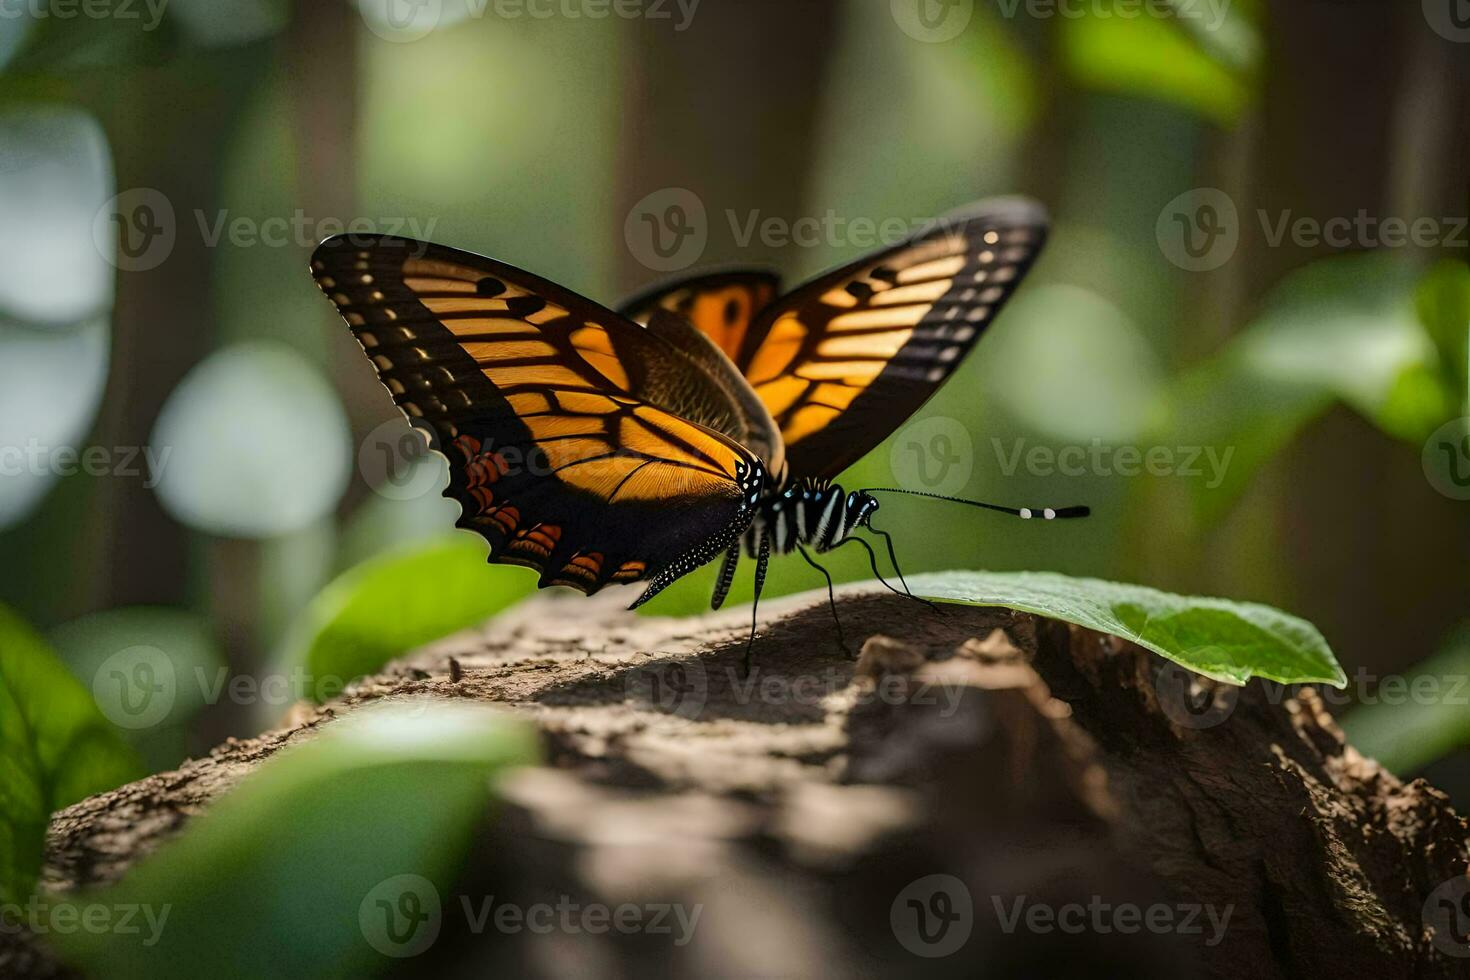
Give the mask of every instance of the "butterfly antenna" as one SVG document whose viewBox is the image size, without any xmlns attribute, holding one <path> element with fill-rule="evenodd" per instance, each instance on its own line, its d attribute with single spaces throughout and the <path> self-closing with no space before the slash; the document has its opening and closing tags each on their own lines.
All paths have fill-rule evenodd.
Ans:
<svg viewBox="0 0 1470 980">
<path fill-rule="evenodd" d="M 1089 516 L 1090 508 L 1083 505 L 1055 508 L 1046 507 L 1034 508 L 1027 507 L 1015 508 L 997 504 L 966 499 L 925 492 L 896 488 L 864 488 L 864 493 L 896 493 L 947 501 L 990 510 L 1026 519 L 1039 518 L 1044 520 L 1082 518 Z"/>
</svg>

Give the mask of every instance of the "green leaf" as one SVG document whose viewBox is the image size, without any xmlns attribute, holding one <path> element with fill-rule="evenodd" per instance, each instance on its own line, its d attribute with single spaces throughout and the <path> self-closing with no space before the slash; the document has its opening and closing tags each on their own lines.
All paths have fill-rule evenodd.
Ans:
<svg viewBox="0 0 1470 980">
<path fill-rule="evenodd" d="M 51 812 L 142 775 L 137 759 L 98 710 L 87 690 L 69 673 L 37 633 L 9 609 L 0 604 L 0 902 L 20 901 L 30 893 L 41 865 L 45 827 Z"/>
<path fill-rule="evenodd" d="M 314 598 L 290 632 L 283 658 L 286 665 L 305 667 L 311 686 L 304 694 L 322 700 L 334 695 L 351 679 L 376 671 L 391 659 L 424 644 L 479 623 L 535 590 L 535 575 L 522 568 L 488 565 L 486 544 L 476 536 L 457 532 L 434 543 L 386 554 L 363 563 L 343 573 Z"/>
<path fill-rule="evenodd" d="M 494 777 L 511 767 L 535 763 L 539 753 L 534 732 L 494 708 L 426 700 L 370 707 L 327 727 L 320 737 L 285 750 L 216 802 L 177 839 L 110 888 L 52 903 L 50 915 L 85 922 L 88 910 L 134 908 L 135 935 L 106 929 L 53 930 L 51 938 L 65 960 L 91 976 L 154 978 L 197 977 L 200 963 L 212 963 L 227 976 L 361 976 L 433 942 L 440 922 L 436 913 L 454 911 L 446 891 L 492 798 Z M 385 915 L 397 912 L 409 900 L 424 919 L 399 923 L 405 931 L 390 933 Z"/>
<path fill-rule="evenodd" d="M 1123 16 L 1117 10 L 1065 19 L 1060 26 L 1062 64 L 1077 83 L 1092 89 L 1175 103 L 1225 125 L 1233 124 L 1254 95 L 1256 66 L 1260 44 L 1252 25 L 1225 7 L 1218 23 L 1195 22 L 1181 16 L 1178 23 L 1152 16 Z"/>
<path fill-rule="evenodd" d="M 933 599 L 1022 610 L 1125 638 L 1201 675 L 1232 684 L 1243 684 L 1254 676 L 1286 683 L 1323 682 L 1342 688 L 1347 679 L 1321 634 L 1310 623 L 1267 606 L 1205 597 L 1185 597 L 1142 586 L 1071 577 L 1050 573 L 942 572 L 910 578 L 913 592 Z"/>
<path fill-rule="evenodd" d="M 1450 380 L 1466 413 L 1470 415 L 1470 269 L 1463 262 L 1445 260 L 1432 267 L 1420 282 L 1414 296 L 1420 321 L 1438 349 L 1444 376 Z"/>
<path fill-rule="evenodd" d="M 1414 270 L 1393 257 L 1376 252 L 1321 259 L 1289 275 L 1270 293 L 1258 318 L 1217 354 L 1184 373 L 1171 390 L 1169 431 L 1159 437 L 1165 444 L 1210 446 L 1235 453 L 1221 487 L 1195 489 L 1195 514 L 1205 521 L 1218 517 L 1260 467 L 1338 399 L 1390 434 L 1416 445 L 1429 433 L 1418 431 L 1443 396 L 1425 376 L 1438 363 L 1435 349 L 1413 309 Z"/>
</svg>

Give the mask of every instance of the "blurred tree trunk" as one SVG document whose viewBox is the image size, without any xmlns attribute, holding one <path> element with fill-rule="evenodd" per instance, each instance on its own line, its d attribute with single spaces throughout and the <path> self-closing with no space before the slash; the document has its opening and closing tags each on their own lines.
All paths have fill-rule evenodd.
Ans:
<svg viewBox="0 0 1470 980">
<path fill-rule="evenodd" d="M 145 186 L 161 192 L 173 205 L 177 238 L 171 254 L 153 270 L 117 272 L 108 386 L 102 415 L 88 438 L 91 444 L 113 447 L 146 446 L 160 407 L 181 378 L 209 350 L 211 339 L 210 253 L 196 222 L 196 212 L 211 213 L 220 205 L 218 175 L 239 111 L 266 65 L 261 46 L 210 51 L 210 56 L 116 75 L 81 77 L 77 84 L 82 102 L 97 109 L 111 145 L 118 191 Z M 11 553 L 9 565 L 26 576 L 41 568 L 44 581 L 17 583 L 17 590 L 33 596 L 32 612 L 45 624 L 100 608 L 139 603 L 172 603 L 189 592 L 192 561 L 189 534 L 162 511 L 154 491 L 137 479 L 70 479 L 26 528 L 32 559 Z"/>
<path fill-rule="evenodd" d="M 1251 197 L 1240 202 L 1245 235 L 1258 235 L 1258 208 L 1271 216 L 1352 217 L 1362 208 L 1377 218 L 1464 215 L 1466 208 L 1466 50 L 1432 33 L 1418 4 L 1349 4 L 1277 0 L 1269 4 L 1268 53 Z M 1470 530 L 1470 511 L 1434 492 L 1419 470 L 1417 448 L 1391 441 L 1343 408 L 1309 429 L 1267 478 L 1274 491 L 1280 529 L 1278 556 L 1297 595 L 1281 601 L 1319 625 L 1346 661 L 1374 672 L 1397 671 L 1431 653 L 1443 638 L 1445 626 L 1467 615 L 1465 547 Z M 1244 253 L 1245 296 L 1260 296 L 1289 272 L 1333 250 L 1263 246 Z M 1392 623 L 1393 641 L 1384 643 L 1385 620 Z M 1242 568 L 1239 573 L 1253 577 L 1270 569 Z M 1228 527 L 1222 545 L 1233 550 Z"/>
<path fill-rule="evenodd" d="M 741 248 L 731 232 L 727 211 L 744 223 L 752 212 L 791 219 L 803 214 L 805 189 L 814 155 L 813 140 L 829 53 L 838 30 L 839 5 L 831 3 L 793 3 L 788 0 L 752 0 L 702 6 L 685 31 L 636 30 L 625 85 L 619 220 L 643 197 L 662 188 L 688 188 L 704 203 L 709 241 L 699 265 L 735 262 L 745 265 L 772 264 L 778 256 L 753 237 L 750 248 Z M 662 275 L 647 268 L 629 249 L 623 249 L 616 270 L 620 289 L 633 290 Z M 613 241 L 622 241 L 622 227 L 613 229 Z"/>
</svg>

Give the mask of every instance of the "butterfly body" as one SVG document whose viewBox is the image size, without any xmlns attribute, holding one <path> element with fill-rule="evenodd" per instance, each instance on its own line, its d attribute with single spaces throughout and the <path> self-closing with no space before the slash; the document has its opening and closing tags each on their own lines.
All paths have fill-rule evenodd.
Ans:
<svg viewBox="0 0 1470 980">
<path fill-rule="evenodd" d="M 757 597 L 770 553 L 820 554 L 853 540 L 862 541 L 878 502 L 863 490 L 846 491 L 832 480 L 915 412 L 957 368 L 1024 276 L 1044 243 L 1046 223 L 1041 207 L 1022 199 L 999 199 L 956 210 L 910 238 L 813 279 L 783 296 L 770 273 L 748 270 L 700 275 L 657 288 L 613 311 L 547 280 L 492 259 L 442 246 L 385 236 L 345 235 L 326 240 L 312 256 L 311 273 L 349 325 L 399 408 L 451 462 L 448 495 L 461 505 L 459 525 L 487 538 L 491 561 L 525 565 L 540 572 L 539 585 L 568 585 L 590 594 L 609 584 L 643 583 L 639 606 L 683 575 L 724 555 L 713 602 L 718 606 L 731 585 L 742 546 L 756 561 Z"/>
<path fill-rule="evenodd" d="M 768 495 L 760 501 L 750 527 L 743 536 L 747 556 L 755 556 L 761 535 L 769 537 L 771 550 L 777 554 L 789 554 L 804 545 L 821 554 L 838 546 L 878 508 L 878 501 L 863 491 L 846 492 L 840 485 L 803 477 Z"/>
</svg>

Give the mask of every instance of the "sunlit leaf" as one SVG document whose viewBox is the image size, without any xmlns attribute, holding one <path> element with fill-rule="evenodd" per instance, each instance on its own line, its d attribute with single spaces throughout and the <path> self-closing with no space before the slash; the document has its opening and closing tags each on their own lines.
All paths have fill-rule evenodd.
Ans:
<svg viewBox="0 0 1470 980">
<path fill-rule="evenodd" d="M 1268 296 L 1258 318 L 1216 355 L 1184 373 L 1174 384 L 1169 398 L 1171 414 L 1166 440 L 1174 444 L 1234 448 L 1233 461 L 1221 487 L 1195 490 L 1197 516 L 1207 520 L 1217 517 L 1262 466 L 1306 425 L 1339 399 L 1390 433 L 1413 441 L 1423 440 L 1416 427 L 1432 412 L 1438 396 L 1425 392 L 1426 372 L 1437 370 L 1438 354 L 1416 315 L 1412 299 L 1414 271 L 1388 255 L 1366 253 L 1322 259 L 1291 274 Z"/>
<path fill-rule="evenodd" d="M 219 350 L 191 371 L 168 398 L 155 425 L 150 443 L 163 461 L 157 491 L 165 507 L 178 520 L 201 531 L 228 537 L 267 537 L 300 530 L 333 510 L 347 484 L 352 452 L 347 422 L 338 397 L 320 373 L 293 350 L 273 343 L 245 343 Z"/>
<path fill-rule="evenodd" d="M 1119 16 L 1117 11 L 1063 19 L 1060 24 L 1062 63 L 1071 76 L 1085 88 L 1178 104 L 1225 125 L 1233 124 L 1254 95 L 1253 64 L 1256 42 L 1243 22 L 1228 19 L 1220 22 L 1224 27 L 1211 30 L 1208 23 L 1198 27 L 1211 33 L 1213 45 L 1206 49 L 1175 21 L 1155 16 Z"/>
<path fill-rule="evenodd" d="M 136 934 L 78 930 L 52 937 L 63 958 L 89 975 L 117 978 L 193 978 L 205 962 L 229 976 L 361 976 L 428 947 L 439 933 L 439 912 L 452 913 L 448 891 L 475 829 L 488 815 L 496 776 L 511 767 L 533 764 L 539 755 L 534 733 L 496 710 L 468 704 L 424 701 L 368 708 L 327 728 L 322 734 L 271 759 L 185 829 L 182 836 L 136 867 L 115 887 L 51 904 L 136 909 Z M 401 909 L 415 913 L 405 922 L 384 918 Z"/>
<path fill-rule="evenodd" d="M 380 556 L 353 568 L 330 583 L 308 606 L 286 640 L 283 662 L 291 667 L 304 666 L 311 679 L 307 696 L 330 697 L 352 679 L 378 670 L 388 661 L 426 643 L 481 622 L 535 589 L 535 575 L 522 568 L 487 564 L 487 547 L 481 538 L 452 531 L 438 542 Z"/>
<path fill-rule="evenodd" d="M 909 583 L 915 594 L 939 600 L 1014 608 L 1126 638 L 1201 675 L 1232 684 L 1243 684 L 1254 676 L 1286 683 L 1323 682 L 1343 687 L 1347 679 L 1323 637 L 1312 624 L 1268 606 L 1214 598 L 1181 596 L 1142 586 L 1044 573 L 942 572 L 911 577 Z"/>
<path fill-rule="evenodd" d="M 93 794 L 107 790 L 141 774 L 137 758 L 98 711 L 91 695 L 68 671 L 31 627 L 6 607 L 0 605 L 0 901 L 22 901 L 30 892 L 41 865 L 45 825 L 52 812 Z"/>
<path fill-rule="evenodd" d="M 1419 284 L 1415 297 L 1419 318 L 1439 351 L 1443 375 L 1451 381 L 1466 413 L 1470 415 L 1470 267 L 1460 261 L 1446 260 L 1432 267 Z"/>
</svg>

